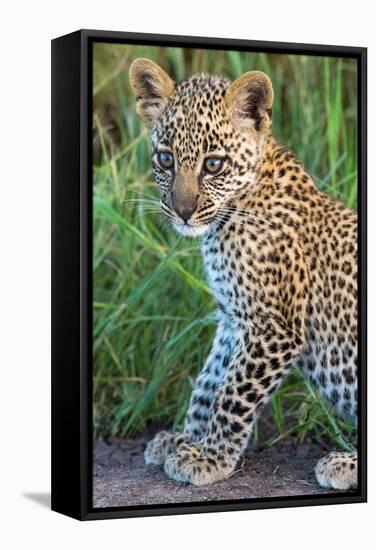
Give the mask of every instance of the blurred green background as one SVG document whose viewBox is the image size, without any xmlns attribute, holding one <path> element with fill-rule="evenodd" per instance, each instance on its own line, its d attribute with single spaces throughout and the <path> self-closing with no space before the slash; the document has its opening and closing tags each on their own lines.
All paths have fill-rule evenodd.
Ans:
<svg viewBox="0 0 376 550">
<path fill-rule="evenodd" d="M 194 380 L 208 353 L 215 328 L 213 313 L 216 306 L 204 279 L 198 241 L 178 236 L 160 217 L 158 205 L 158 190 L 152 179 L 148 134 L 136 115 L 134 96 L 128 81 L 128 68 L 136 57 L 143 56 L 158 62 L 177 82 L 197 72 L 208 72 L 234 78 L 249 70 L 262 70 L 271 77 L 275 93 L 273 112 L 273 131 L 279 141 L 293 150 L 304 163 L 319 187 L 352 207 L 356 207 L 357 191 L 357 87 L 357 66 L 355 60 L 323 57 L 119 45 L 100 43 L 94 45 L 93 95 L 94 111 L 93 115 L 94 237 L 93 249 L 94 283 L 94 437 L 134 437 L 150 425 L 181 427 Z M 259 445 L 269 445 L 287 435 L 292 435 L 301 441 L 308 437 L 336 444 L 345 449 L 352 449 L 351 428 L 335 415 L 296 368 L 270 404 L 271 428 L 266 436 L 257 422 L 252 436 Z"/>
</svg>

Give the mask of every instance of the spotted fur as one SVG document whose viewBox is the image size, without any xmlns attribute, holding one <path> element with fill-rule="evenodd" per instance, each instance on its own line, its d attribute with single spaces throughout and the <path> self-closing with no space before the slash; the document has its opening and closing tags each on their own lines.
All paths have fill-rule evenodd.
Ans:
<svg viewBox="0 0 376 550">
<path fill-rule="evenodd" d="M 146 463 L 164 464 L 165 471 L 173 479 L 198 485 L 210 484 L 231 475 L 246 446 L 255 420 L 295 363 L 301 364 L 304 373 L 338 411 L 356 421 L 357 411 L 357 214 L 318 189 L 302 164 L 291 151 L 277 143 L 271 132 L 273 91 L 269 77 L 258 71 L 247 73 L 234 82 L 210 75 L 196 75 L 176 85 L 157 64 L 141 58 L 131 66 L 130 79 L 137 96 L 137 110 L 150 129 L 154 172 L 161 191 L 161 208 L 175 229 L 184 235 L 201 237 L 202 254 L 209 282 L 218 304 L 218 327 L 211 352 L 193 390 L 182 433 L 161 432 L 149 443 L 145 452 Z M 333 453 L 318 462 L 315 475 L 322 486 L 344 490 L 357 486 L 357 454 Z M 162 164 L 161 151 L 168 153 L 169 169 Z M 211 165 L 220 169 L 213 174 Z"/>
</svg>

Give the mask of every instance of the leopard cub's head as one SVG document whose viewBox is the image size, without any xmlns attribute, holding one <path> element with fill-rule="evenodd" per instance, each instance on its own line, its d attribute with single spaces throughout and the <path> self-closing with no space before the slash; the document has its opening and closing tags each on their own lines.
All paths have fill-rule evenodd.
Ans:
<svg viewBox="0 0 376 550">
<path fill-rule="evenodd" d="M 212 222 L 229 211 L 228 202 L 254 183 L 256 167 L 265 132 L 270 127 L 273 92 L 271 81 L 264 73 L 257 71 L 247 72 L 232 83 L 226 79 L 209 75 L 196 75 L 177 85 L 156 63 L 140 57 L 134 61 L 130 69 L 130 81 L 136 95 L 138 113 L 150 130 L 152 146 L 152 159 L 155 177 L 161 189 L 161 209 L 179 233 L 196 237 L 206 232 Z"/>
</svg>

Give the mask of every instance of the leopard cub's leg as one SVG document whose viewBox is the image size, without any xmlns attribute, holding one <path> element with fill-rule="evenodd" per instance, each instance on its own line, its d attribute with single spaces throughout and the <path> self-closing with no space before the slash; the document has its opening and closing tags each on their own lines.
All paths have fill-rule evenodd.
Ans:
<svg viewBox="0 0 376 550">
<path fill-rule="evenodd" d="M 176 451 L 167 458 L 164 467 L 167 474 L 170 478 L 195 485 L 206 485 L 227 478 L 235 469 L 237 463 L 246 446 L 254 421 L 262 406 L 266 404 L 289 370 L 293 361 L 297 358 L 301 350 L 302 340 L 289 329 L 272 321 L 262 326 L 258 334 L 255 329 L 252 335 L 245 333 L 240 336 L 237 342 L 225 377 L 222 384 L 218 386 L 211 409 L 206 434 L 201 440 L 180 445 Z M 275 342 L 270 342 L 274 335 Z"/>
<path fill-rule="evenodd" d="M 358 460 L 357 453 L 343 452 L 330 452 L 329 454 L 319 460 L 315 468 L 316 477 L 321 487 L 345 490 L 355 489 L 357 487 L 358 469 Z"/>
<path fill-rule="evenodd" d="M 205 365 L 203 369 L 196 380 L 194 389 L 192 393 L 185 421 L 184 429 L 183 433 L 176 433 L 165 431 L 159 432 L 148 444 L 144 453 L 144 457 L 146 464 L 163 464 L 169 455 L 175 452 L 178 446 L 184 443 L 196 441 L 205 436 L 209 415 L 209 410 L 211 406 L 216 389 L 223 379 L 231 356 L 231 347 L 232 337 L 230 328 L 226 323 L 225 319 L 220 318 L 212 348 Z"/>
</svg>

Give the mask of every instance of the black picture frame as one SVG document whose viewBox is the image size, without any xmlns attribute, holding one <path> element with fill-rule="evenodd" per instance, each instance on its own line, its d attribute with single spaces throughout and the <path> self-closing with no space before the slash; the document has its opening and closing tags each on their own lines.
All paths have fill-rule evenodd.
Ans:
<svg viewBox="0 0 376 550">
<path fill-rule="evenodd" d="M 367 423 L 366 408 L 367 394 L 366 350 L 367 328 L 366 234 L 367 188 L 366 181 L 367 141 L 367 48 L 178 36 L 90 30 L 81 30 L 52 40 L 52 509 L 77 519 L 84 520 L 284 507 L 365 502 L 367 497 Z M 92 134 L 92 46 L 94 42 L 103 42 L 215 49 L 230 49 L 272 53 L 288 53 L 324 56 L 352 57 L 358 62 L 358 216 L 359 273 L 358 277 L 359 313 L 359 451 L 360 461 L 358 490 L 350 493 L 318 495 L 306 497 L 281 497 L 231 501 L 93 509 L 92 504 L 92 343 L 92 194 L 91 156 Z"/>
</svg>

